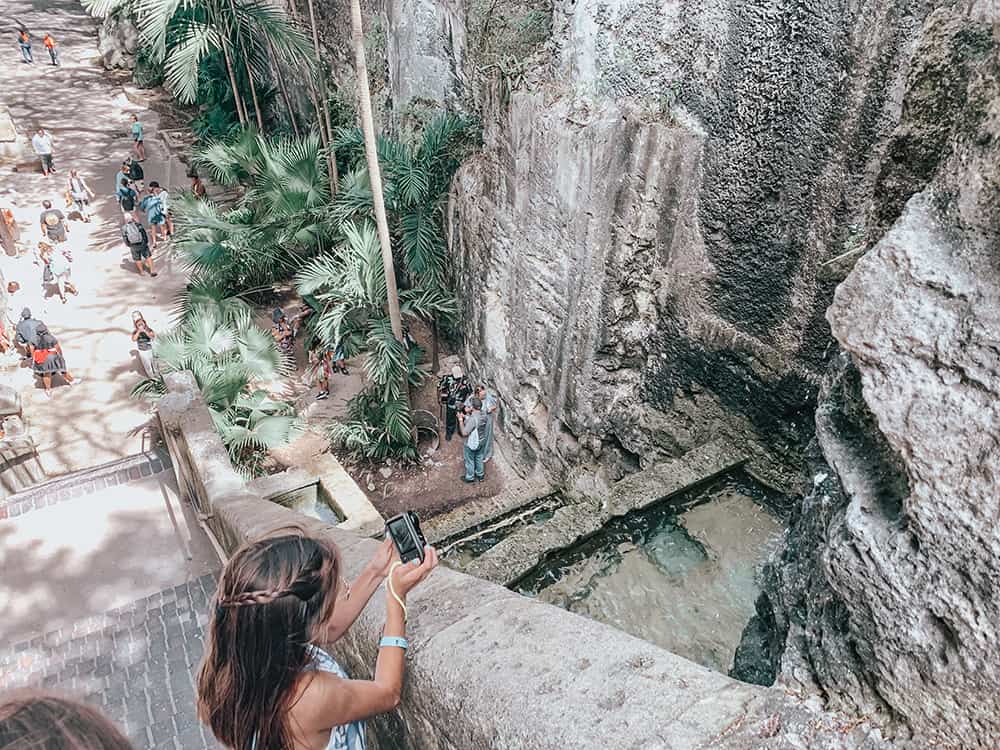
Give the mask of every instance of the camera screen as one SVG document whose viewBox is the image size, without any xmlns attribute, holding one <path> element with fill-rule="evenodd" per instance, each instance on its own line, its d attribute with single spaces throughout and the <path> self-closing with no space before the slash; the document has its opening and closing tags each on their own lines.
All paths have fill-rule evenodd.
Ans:
<svg viewBox="0 0 1000 750">
<path fill-rule="evenodd" d="M 413 536 L 410 532 L 407 525 L 402 518 L 388 524 L 389 531 L 400 554 L 401 558 L 413 557 L 415 553 L 419 553 L 417 543 Z"/>
</svg>

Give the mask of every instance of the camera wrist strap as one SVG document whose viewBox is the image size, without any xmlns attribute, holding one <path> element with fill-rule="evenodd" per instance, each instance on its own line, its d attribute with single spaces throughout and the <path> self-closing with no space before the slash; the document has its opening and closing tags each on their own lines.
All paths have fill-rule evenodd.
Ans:
<svg viewBox="0 0 1000 750">
<path fill-rule="evenodd" d="M 404 618 L 404 624 L 407 620 L 407 610 L 406 605 L 402 598 L 397 593 L 394 588 L 392 580 L 392 575 L 395 569 L 403 565 L 402 561 L 396 561 L 391 565 L 387 579 L 387 584 L 391 595 L 395 599 L 402 609 Z"/>
</svg>

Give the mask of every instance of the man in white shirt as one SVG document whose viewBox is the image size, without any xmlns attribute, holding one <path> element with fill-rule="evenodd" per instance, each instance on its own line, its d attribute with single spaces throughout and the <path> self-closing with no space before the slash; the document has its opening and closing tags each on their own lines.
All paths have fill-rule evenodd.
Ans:
<svg viewBox="0 0 1000 750">
<path fill-rule="evenodd" d="M 43 175 L 47 176 L 56 171 L 53 166 L 53 143 L 51 137 L 44 128 L 39 127 L 36 133 L 32 138 L 32 145 L 41 162 Z"/>
</svg>

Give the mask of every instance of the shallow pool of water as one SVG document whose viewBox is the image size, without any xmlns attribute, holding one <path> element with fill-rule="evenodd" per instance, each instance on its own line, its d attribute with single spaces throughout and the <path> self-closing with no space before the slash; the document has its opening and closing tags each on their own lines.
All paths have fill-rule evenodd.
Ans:
<svg viewBox="0 0 1000 750">
<path fill-rule="evenodd" d="M 598 535 L 540 565 L 517 584 L 516 590 L 616 627 L 711 668 L 727 673 L 743 629 L 754 611 L 758 570 L 777 546 L 784 530 L 783 522 L 764 507 L 765 491 L 740 473 L 711 484 L 676 503 L 668 503 L 612 520 Z"/>
</svg>

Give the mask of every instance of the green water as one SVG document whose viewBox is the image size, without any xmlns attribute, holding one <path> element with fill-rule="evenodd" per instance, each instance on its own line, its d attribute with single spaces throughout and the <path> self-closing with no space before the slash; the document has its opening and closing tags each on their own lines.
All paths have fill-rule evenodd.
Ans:
<svg viewBox="0 0 1000 750">
<path fill-rule="evenodd" d="M 764 507 L 774 507 L 764 490 L 743 474 L 735 474 L 682 498 L 679 504 L 670 503 L 611 520 L 597 536 L 541 564 L 514 587 L 522 593 L 609 624 L 718 671 L 728 672 L 743 629 L 752 614 L 759 589 L 757 582 L 758 570 L 777 546 L 784 530 L 784 523 Z"/>
</svg>

